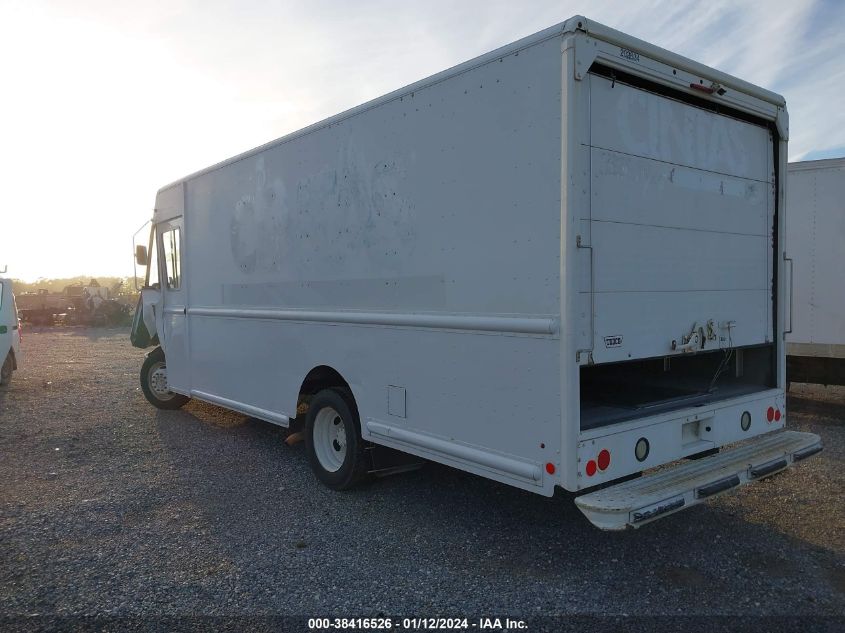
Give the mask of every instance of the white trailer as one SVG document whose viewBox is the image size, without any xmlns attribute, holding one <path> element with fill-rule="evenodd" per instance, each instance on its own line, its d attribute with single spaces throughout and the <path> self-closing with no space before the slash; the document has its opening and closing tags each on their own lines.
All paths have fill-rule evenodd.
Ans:
<svg viewBox="0 0 845 633">
<path fill-rule="evenodd" d="M 787 376 L 789 381 L 845 385 L 845 287 L 842 277 L 845 263 L 845 158 L 797 162 L 788 164 L 786 235 L 789 252 L 794 256 L 794 313 L 791 331 L 787 335 Z"/>
<path fill-rule="evenodd" d="M 162 343 L 145 361 L 140 380 L 151 403 L 176 408 L 191 396 L 284 426 L 303 423 L 309 461 L 320 479 L 333 488 L 346 488 L 376 469 L 384 446 L 551 497 L 556 487 L 585 492 L 575 502 L 593 523 L 604 529 L 635 527 L 776 471 L 822 449 L 818 436 L 781 430 L 785 423 L 784 337 L 788 288 L 784 283 L 783 197 L 788 129 L 783 97 L 578 16 L 531 36 L 184 178 L 158 191 L 153 218 L 161 286 L 144 289 L 144 324 Z M 668 469 L 650 469 L 693 456 Z M 137 260 L 148 261 L 142 245 Z"/>
</svg>

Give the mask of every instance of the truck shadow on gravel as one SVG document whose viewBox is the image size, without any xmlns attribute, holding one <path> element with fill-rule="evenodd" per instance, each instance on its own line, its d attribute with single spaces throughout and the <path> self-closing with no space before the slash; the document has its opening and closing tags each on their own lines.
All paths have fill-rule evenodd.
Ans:
<svg viewBox="0 0 845 633">
<path fill-rule="evenodd" d="M 60 329 L 74 336 L 84 337 L 95 342 L 102 339 L 115 337 L 128 338 L 130 330 L 129 326 L 107 326 L 102 327 L 96 326 L 65 326 Z"/>
<path fill-rule="evenodd" d="M 845 402 L 841 402 L 826 400 L 815 400 L 794 395 L 789 395 L 788 404 L 792 412 L 814 417 L 820 418 L 814 422 L 841 424 L 845 423 Z"/>
<path fill-rule="evenodd" d="M 124 339 L 128 338 L 130 328 L 127 326 L 96 326 L 74 325 L 56 325 L 52 326 L 34 325 L 23 323 L 23 335 L 25 338 L 27 334 L 41 334 L 48 335 L 63 334 L 78 337 L 83 337 L 93 342 L 98 341 L 102 339 L 118 337 Z"/>
<path fill-rule="evenodd" d="M 374 577 L 391 578 L 398 597 L 402 585 L 424 582 L 431 592 L 426 603 L 441 608 L 460 605 L 467 583 L 501 608 L 497 598 L 519 586 L 519 593 L 545 596 L 560 609 L 575 608 L 587 591 L 593 604 L 619 605 L 618 587 L 634 597 L 630 612 L 676 613 L 694 604 L 697 612 L 718 611 L 760 613 L 835 612 L 845 608 L 841 577 L 845 562 L 842 555 L 781 534 L 768 525 L 752 523 L 732 509 L 706 503 L 635 531 L 608 533 L 592 527 L 573 504 L 574 495 L 562 492 L 549 499 L 431 462 L 419 471 L 376 480 L 350 492 L 333 492 L 320 484 L 310 470 L 303 445 L 286 446 L 284 429 L 194 402 L 181 412 L 159 412 L 155 427 L 180 483 L 171 493 L 190 502 L 230 562 L 244 574 L 271 568 L 284 584 L 306 576 L 311 586 L 331 585 L 334 573 L 361 581 Z M 401 600 L 389 606 L 402 609 Z"/>
</svg>

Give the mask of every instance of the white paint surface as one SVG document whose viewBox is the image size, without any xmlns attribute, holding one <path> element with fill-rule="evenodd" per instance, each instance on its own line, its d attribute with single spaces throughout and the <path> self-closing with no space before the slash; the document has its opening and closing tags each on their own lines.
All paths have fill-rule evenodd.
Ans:
<svg viewBox="0 0 845 633">
<path fill-rule="evenodd" d="M 184 289 L 164 292 L 164 342 L 174 389 L 280 423 L 294 416 L 301 382 L 311 368 L 328 364 L 348 381 L 360 410 L 363 438 L 550 496 L 557 484 L 573 491 L 591 484 L 581 481 L 578 371 L 592 350 L 595 362 L 669 354 L 668 344 L 698 319 L 735 320 L 735 345 L 773 339 L 771 265 L 781 257 L 769 248 L 774 203 L 772 146 L 766 129 L 586 74 L 576 80 L 578 60 L 588 59 L 642 74 L 675 90 L 689 92 L 689 74 L 731 86 L 723 103 L 786 122 L 778 96 L 578 17 L 572 20 L 193 175 L 158 192 L 156 222 L 183 214 Z M 778 389 L 721 402 L 710 411 L 714 439 L 747 401 L 781 397 Z M 689 413 L 678 409 L 667 418 L 643 417 L 632 427 L 656 425 L 672 434 Z M 625 335 L 611 354 L 584 347 L 604 334 Z M 610 479 L 636 471 L 633 460 L 619 459 Z M 405 417 L 399 417 L 388 389 L 403 389 Z M 668 439 L 661 457 L 669 462 L 683 454 Z M 613 41 L 641 54 L 635 63 Z"/>
<path fill-rule="evenodd" d="M 789 164 L 787 193 L 788 199 L 786 226 L 787 253 L 794 261 L 793 276 L 792 333 L 787 336 L 791 354 L 845 358 L 845 284 L 842 279 L 845 268 L 845 159 L 835 159 L 793 163 Z"/>
</svg>

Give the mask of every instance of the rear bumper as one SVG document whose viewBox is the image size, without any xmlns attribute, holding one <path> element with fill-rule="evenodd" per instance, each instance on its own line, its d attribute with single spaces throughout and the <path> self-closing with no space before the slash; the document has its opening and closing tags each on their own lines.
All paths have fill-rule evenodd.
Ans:
<svg viewBox="0 0 845 633">
<path fill-rule="evenodd" d="M 740 486 L 783 470 L 797 462 L 822 450 L 821 439 L 815 434 L 792 431 L 784 431 L 756 438 L 743 445 L 728 449 L 704 459 L 685 462 L 677 466 L 645 475 L 639 478 L 577 497 L 575 503 L 593 524 L 602 529 L 615 530 L 639 526 L 696 504 Z"/>
<path fill-rule="evenodd" d="M 569 490 L 581 490 L 600 485 L 607 485 L 623 477 L 674 462 L 679 459 L 754 438 L 768 435 L 786 426 L 785 393 L 779 389 L 769 389 L 738 397 L 717 401 L 708 406 L 688 407 L 582 432 L 577 447 L 577 470 L 575 474 L 575 485 Z M 604 470 L 598 469 L 590 476 L 587 466 L 603 448 L 612 454 L 610 466 Z M 644 460 L 640 461 L 635 457 L 635 446 L 642 437 L 650 447 Z M 743 429 L 741 422 L 744 411 L 749 413 L 751 421 L 747 429 Z M 770 407 L 781 412 L 778 418 L 769 418 L 767 414 Z"/>
</svg>

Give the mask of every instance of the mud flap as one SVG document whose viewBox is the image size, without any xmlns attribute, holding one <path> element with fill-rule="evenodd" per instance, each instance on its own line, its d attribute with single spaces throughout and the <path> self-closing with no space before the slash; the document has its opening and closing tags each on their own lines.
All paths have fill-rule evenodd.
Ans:
<svg viewBox="0 0 845 633">
<path fill-rule="evenodd" d="M 159 345 L 157 333 L 151 336 L 143 318 L 143 293 L 139 297 L 132 323 L 130 334 L 130 342 L 135 347 L 143 349 L 153 346 Z"/>
</svg>

